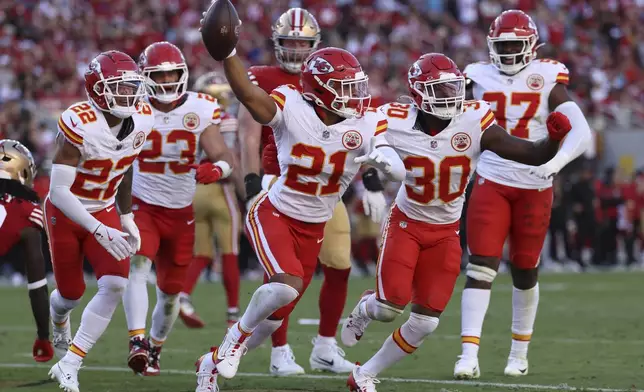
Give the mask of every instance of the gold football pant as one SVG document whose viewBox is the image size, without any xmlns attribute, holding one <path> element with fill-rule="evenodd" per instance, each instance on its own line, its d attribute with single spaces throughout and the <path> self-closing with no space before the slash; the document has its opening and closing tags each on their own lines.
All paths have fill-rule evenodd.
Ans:
<svg viewBox="0 0 644 392">
<path fill-rule="evenodd" d="M 218 245 L 222 254 L 239 254 L 239 236 L 241 228 L 241 218 L 233 183 L 214 183 L 209 185 L 198 184 L 196 190 L 194 201 L 195 227 L 195 240 L 194 255 L 213 258 L 214 252 L 213 235 L 217 238 Z"/>
</svg>

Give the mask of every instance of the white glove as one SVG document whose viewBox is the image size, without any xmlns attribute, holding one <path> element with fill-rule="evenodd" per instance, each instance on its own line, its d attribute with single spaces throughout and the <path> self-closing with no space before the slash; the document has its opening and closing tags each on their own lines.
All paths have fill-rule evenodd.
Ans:
<svg viewBox="0 0 644 392">
<path fill-rule="evenodd" d="M 542 165 L 530 168 L 530 174 L 538 178 L 543 180 L 547 180 L 551 178 L 556 174 L 557 174 L 558 170 L 557 170 L 547 163 Z"/>
<path fill-rule="evenodd" d="M 366 216 L 370 216 L 371 220 L 376 223 L 380 223 L 385 213 L 387 206 L 386 200 L 384 195 L 382 191 L 373 192 L 371 191 L 365 190 L 362 196 L 362 201 L 364 210 Z"/>
<path fill-rule="evenodd" d="M 136 254 L 140 250 L 141 244 L 141 239 L 139 230 L 134 220 L 134 213 L 129 213 L 120 216 L 121 224 L 125 232 L 129 234 L 128 241 L 132 250 L 132 255 Z"/>
<path fill-rule="evenodd" d="M 376 138 L 372 136 L 370 143 L 370 153 L 355 158 L 354 163 L 358 164 L 362 164 L 371 166 L 381 171 L 386 174 L 391 174 L 391 162 L 382 152 L 375 148 Z"/>
<path fill-rule="evenodd" d="M 92 234 L 100 245 L 104 247 L 110 255 L 112 255 L 118 262 L 128 257 L 132 253 L 132 249 L 127 239 L 130 235 L 105 225 L 101 223 Z"/>
</svg>

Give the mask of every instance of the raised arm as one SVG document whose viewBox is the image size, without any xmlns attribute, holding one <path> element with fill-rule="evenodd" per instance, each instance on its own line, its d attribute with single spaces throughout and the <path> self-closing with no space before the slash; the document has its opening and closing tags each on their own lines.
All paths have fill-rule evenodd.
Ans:
<svg viewBox="0 0 644 392">
<path fill-rule="evenodd" d="M 494 124 L 485 130 L 481 138 L 481 151 L 490 150 L 503 158 L 528 165 L 537 166 L 547 162 L 556 155 L 559 145 L 559 140 L 554 140 L 549 137 L 533 142 L 512 136 L 504 129 L 496 124 Z"/>
<path fill-rule="evenodd" d="M 256 122 L 263 124 L 268 124 L 275 117 L 277 110 L 275 102 L 266 92 L 259 87 L 253 84 L 248 77 L 247 72 L 240 58 L 235 53 L 223 61 L 226 77 L 235 95 L 246 108 Z"/>
</svg>

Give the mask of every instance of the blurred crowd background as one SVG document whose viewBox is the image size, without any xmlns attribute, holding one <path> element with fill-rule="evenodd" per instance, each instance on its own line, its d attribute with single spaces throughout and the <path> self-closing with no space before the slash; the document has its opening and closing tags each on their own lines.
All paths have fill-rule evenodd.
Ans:
<svg viewBox="0 0 644 392">
<path fill-rule="evenodd" d="M 433 51 L 446 53 L 463 68 L 469 63 L 488 60 L 486 33 L 492 20 L 505 9 L 517 8 L 530 13 L 537 24 L 543 46 L 538 55 L 565 62 L 571 73 L 570 90 L 588 118 L 595 135 L 594 147 L 557 178 L 552 225 L 553 240 L 547 242 L 544 254 L 545 260 L 578 261 L 580 266 L 638 264 L 644 209 L 644 174 L 637 170 L 637 160 L 612 150 L 610 161 L 604 153 L 604 140 L 615 135 L 629 134 L 644 138 L 644 81 L 642 77 L 644 54 L 644 0 L 271 0 L 233 0 L 244 23 L 238 49 L 249 64 L 274 64 L 270 25 L 289 7 L 302 6 L 316 15 L 322 29 L 322 45 L 343 47 L 357 55 L 368 75 L 375 106 L 406 94 L 406 70 L 420 54 Z M 0 0 L 0 138 L 18 139 L 33 151 L 40 169 L 37 187 L 44 196 L 48 186 L 47 174 L 58 115 L 73 102 L 85 99 L 82 77 L 88 61 L 102 50 L 116 49 L 126 52 L 136 60 L 146 45 L 161 40 L 172 41 L 183 50 L 189 66 L 191 82 L 204 73 L 219 68 L 203 47 L 198 29 L 200 16 L 211 0 L 4 0 Z M 356 235 L 354 255 L 359 261 L 373 259 L 374 240 L 365 245 L 362 237 L 374 234 L 365 233 Z M 362 221 L 355 191 L 346 197 L 355 204 L 352 217 L 354 222 Z"/>
</svg>

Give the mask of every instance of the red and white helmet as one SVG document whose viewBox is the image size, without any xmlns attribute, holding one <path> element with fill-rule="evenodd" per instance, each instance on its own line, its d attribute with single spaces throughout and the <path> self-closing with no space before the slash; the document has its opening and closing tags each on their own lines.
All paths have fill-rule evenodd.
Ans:
<svg viewBox="0 0 644 392">
<path fill-rule="evenodd" d="M 91 61 L 85 75 L 85 87 L 89 100 L 99 109 L 120 118 L 127 118 L 137 112 L 140 100 L 146 96 L 143 76 L 139 73 L 138 66 L 131 57 L 124 53 L 117 51 L 108 51 L 100 54 Z"/>
<path fill-rule="evenodd" d="M 189 75 L 187 65 L 184 57 L 180 49 L 171 43 L 165 41 L 154 43 L 148 46 L 139 57 L 139 65 L 141 72 L 144 76 L 149 96 L 163 103 L 170 103 L 176 101 L 186 93 L 187 89 Z M 170 72 L 176 70 L 179 74 L 177 82 L 166 82 L 158 83 L 153 80 L 151 74 L 157 72 Z"/>
<path fill-rule="evenodd" d="M 372 98 L 368 91 L 368 78 L 357 59 L 349 52 L 341 48 L 328 47 L 316 51 L 307 58 L 302 66 L 301 82 L 303 90 L 303 96 L 317 105 L 335 113 L 344 118 L 361 117 L 370 104 Z"/>
<path fill-rule="evenodd" d="M 510 10 L 502 12 L 491 24 L 487 39 L 490 55 L 491 62 L 501 71 L 506 74 L 513 75 L 517 73 L 527 66 L 536 56 L 536 52 L 538 48 L 537 43 L 539 38 L 537 28 L 531 17 L 522 11 L 518 10 Z"/>
<path fill-rule="evenodd" d="M 410 68 L 408 72 L 409 91 L 419 109 L 438 118 L 447 120 L 462 114 L 465 97 L 465 78 L 455 63 L 448 57 L 439 53 L 429 53 L 421 56 Z"/>
</svg>

